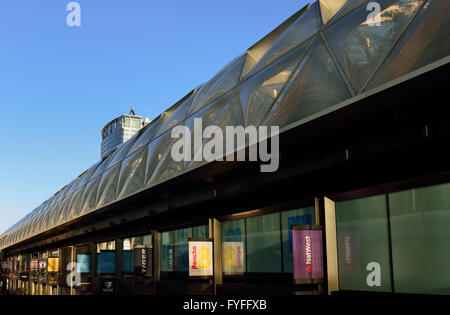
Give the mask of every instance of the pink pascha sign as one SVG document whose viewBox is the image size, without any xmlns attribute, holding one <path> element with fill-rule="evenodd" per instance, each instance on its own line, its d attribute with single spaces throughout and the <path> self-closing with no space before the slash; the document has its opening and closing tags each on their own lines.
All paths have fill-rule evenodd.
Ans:
<svg viewBox="0 0 450 315">
<path fill-rule="evenodd" d="M 322 240 L 323 230 L 314 230 L 292 229 L 293 253 L 293 262 L 294 280 L 319 280 L 324 278 L 323 259 L 323 244 Z"/>
</svg>

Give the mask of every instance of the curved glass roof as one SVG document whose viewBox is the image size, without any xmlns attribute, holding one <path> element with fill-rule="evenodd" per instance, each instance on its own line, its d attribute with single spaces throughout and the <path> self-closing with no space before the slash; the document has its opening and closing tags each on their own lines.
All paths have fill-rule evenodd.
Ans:
<svg viewBox="0 0 450 315">
<path fill-rule="evenodd" d="M 380 7 L 379 26 L 372 26 L 369 20 L 368 0 L 320 0 L 299 11 L 264 38 L 228 64 L 209 81 L 193 90 L 176 104 L 160 115 L 128 141 L 119 146 L 110 156 L 95 164 L 77 178 L 35 209 L 0 236 L 0 249 L 8 247 L 85 215 L 203 165 L 209 162 L 176 162 L 171 158 L 170 151 L 174 142 L 171 138 L 171 129 L 179 125 L 188 126 L 192 131 L 194 118 L 203 117 L 203 125 L 234 126 L 262 125 L 287 127 L 342 102 L 448 56 L 450 52 L 450 1 L 434 0 L 379 0 Z"/>
</svg>

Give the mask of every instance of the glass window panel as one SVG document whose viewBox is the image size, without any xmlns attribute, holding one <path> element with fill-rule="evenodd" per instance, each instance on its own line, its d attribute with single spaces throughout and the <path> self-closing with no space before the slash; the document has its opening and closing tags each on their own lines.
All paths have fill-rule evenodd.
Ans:
<svg viewBox="0 0 450 315">
<path fill-rule="evenodd" d="M 337 104 L 351 97 L 351 96 L 334 63 L 320 37 L 318 37 L 306 56 L 303 60 L 290 81 L 268 114 L 266 120 L 266 125 L 279 126 L 283 127 L 317 113 L 327 108 Z"/>
<path fill-rule="evenodd" d="M 309 208 L 291 210 L 282 212 L 282 237 L 284 272 L 287 273 L 293 273 L 293 258 L 292 254 L 293 252 L 292 243 L 292 232 L 291 227 L 293 224 L 310 225 L 314 225 L 316 220 L 315 217 L 315 207 L 307 207 Z"/>
<path fill-rule="evenodd" d="M 280 227 L 280 213 L 275 213 L 250 218 L 246 219 L 247 229 L 247 272 L 281 272 L 281 246 Z"/>
<path fill-rule="evenodd" d="M 130 118 L 128 117 L 124 117 L 124 127 L 129 128 L 131 125 Z"/>
<path fill-rule="evenodd" d="M 356 9 L 362 5 L 365 5 L 366 7 L 366 3 L 370 0 L 348 0 L 347 2 L 339 12 L 330 20 L 329 24 L 333 23 L 339 19 L 346 15 L 350 12 Z"/>
<path fill-rule="evenodd" d="M 134 272 L 134 251 L 132 250 L 123 250 L 122 257 L 122 272 L 130 274 Z"/>
<path fill-rule="evenodd" d="M 318 3 L 316 2 L 311 7 L 311 8 L 300 16 L 297 21 L 292 24 L 278 39 L 257 64 L 254 69 L 249 72 L 249 76 L 259 71 L 263 68 L 288 52 L 295 47 L 308 39 L 318 32 L 320 26 L 320 22 Z"/>
<path fill-rule="evenodd" d="M 168 272 L 174 271 L 174 263 L 173 259 L 174 259 L 173 237 L 173 231 L 166 231 L 168 232 L 163 232 L 161 235 L 161 260 L 160 265 L 161 271 Z"/>
<path fill-rule="evenodd" d="M 405 34 L 396 46 L 368 86 L 366 90 L 371 89 L 411 72 L 450 55 L 450 1 L 431 0 L 425 4 L 423 8 Z"/>
<path fill-rule="evenodd" d="M 309 40 L 291 52 L 271 65 L 247 80 L 239 86 L 239 94 L 243 109 L 244 120 L 247 126 L 251 125 L 255 126 L 259 126 L 265 115 L 291 76 L 295 68 L 303 58 L 310 44 Z"/>
<path fill-rule="evenodd" d="M 450 253 L 449 248 L 450 236 L 450 183 L 440 185 L 410 190 L 389 194 L 391 223 L 393 262 L 395 291 L 401 293 L 442 294 L 450 294 Z"/>
<path fill-rule="evenodd" d="M 338 11 L 349 1 L 347 0 L 319 0 L 321 13 L 322 17 L 322 22 L 323 24 L 327 24 L 330 19 L 335 16 Z"/>
<path fill-rule="evenodd" d="M 362 6 L 328 28 L 324 33 L 341 66 L 347 75 L 354 90 L 358 93 L 386 56 L 405 29 L 424 0 L 388 0 L 379 2 L 381 7 L 380 26 L 369 26 L 367 6 Z"/>
<path fill-rule="evenodd" d="M 389 249 L 389 243 L 387 209 L 386 196 L 382 195 L 372 197 L 340 202 L 336 202 L 336 216 L 338 247 L 339 277 L 340 290 L 354 290 L 388 292 L 392 292 L 391 279 L 391 273 Z M 380 271 L 377 274 L 372 273 Z"/>
</svg>

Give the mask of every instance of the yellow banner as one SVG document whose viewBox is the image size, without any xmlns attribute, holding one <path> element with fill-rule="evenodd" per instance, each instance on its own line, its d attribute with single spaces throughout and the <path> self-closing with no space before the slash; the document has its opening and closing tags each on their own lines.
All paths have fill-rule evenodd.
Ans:
<svg viewBox="0 0 450 315">
<path fill-rule="evenodd" d="M 59 258 L 48 258 L 48 264 L 47 271 L 50 272 L 59 272 Z"/>
</svg>

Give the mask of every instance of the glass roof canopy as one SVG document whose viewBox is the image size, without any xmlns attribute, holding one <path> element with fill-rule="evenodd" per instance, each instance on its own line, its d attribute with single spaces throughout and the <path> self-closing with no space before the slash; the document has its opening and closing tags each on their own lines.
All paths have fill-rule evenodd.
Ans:
<svg viewBox="0 0 450 315">
<path fill-rule="evenodd" d="M 176 104 L 168 109 L 110 155 L 94 165 L 39 206 L 0 236 L 0 249 L 6 248 L 154 186 L 199 167 L 209 162 L 174 162 L 170 153 L 174 141 L 171 137 L 171 129 L 178 125 L 186 125 L 192 130 L 194 118 L 203 117 L 203 125 L 234 126 L 280 126 L 281 131 L 334 106 L 442 59 L 450 56 L 450 1 L 434 0 L 378 0 L 381 10 L 378 16 L 379 26 L 370 26 L 375 21 L 367 19 L 373 9 L 368 10 L 368 0 L 320 0 L 301 9 L 272 32 L 227 65 L 210 80 L 192 91 Z"/>
</svg>

